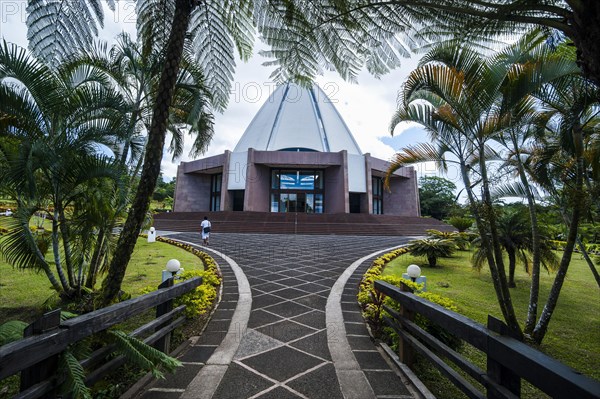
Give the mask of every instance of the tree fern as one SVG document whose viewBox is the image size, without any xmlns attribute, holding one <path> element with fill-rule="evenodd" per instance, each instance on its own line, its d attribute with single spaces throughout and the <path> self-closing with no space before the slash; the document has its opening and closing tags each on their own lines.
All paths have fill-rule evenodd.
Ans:
<svg viewBox="0 0 600 399">
<path fill-rule="evenodd" d="M 17 320 L 13 320 L 4 323 L 0 325 L 0 346 L 22 339 L 24 331 L 27 326 L 27 323 Z"/>
<path fill-rule="evenodd" d="M 62 392 L 69 393 L 75 398 L 92 399 L 91 390 L 86 386 L 85 381 L 86 376 L 84 370 L 76 356 L 69 348 L 61 353 L 59 360 L 59 365 L 58 369 L 63 375 L 65 381 L 61 384 L 60 391 Z"/>
<path fill-rule="evenodd" d="M 143 369 L 151 371 L 155 378 L 165 378 L 158 367 L 163 367 L 169 372 L 173 372 L 176 368 L 181 366 L 181 362 L 154 348 L 135 338 L 130 336 L 123 332 L 118 330 L 110 330 L 108 333 L 112 340 L 117 346 L 118 350 L 122 354 L 131 362 Z"/>
<path fill-rule="evenodd" d="M 29 46 L 30 50 L 48 64 L 56 67 L 76 50 L 90 47 L 94 38 L 98 33 L 99 28 L 103 27 L 104 14 L 102 4 L 106 3 L 112 11 L 115 6 L 115 0 L 29 0 L 27 10 L 28 14 L 27 21 Z"/>
</svg>

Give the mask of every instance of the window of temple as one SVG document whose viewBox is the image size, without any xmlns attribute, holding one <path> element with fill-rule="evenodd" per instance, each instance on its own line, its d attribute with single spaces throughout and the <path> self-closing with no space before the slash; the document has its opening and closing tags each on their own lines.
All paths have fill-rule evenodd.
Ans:
<svg viewBox="0 0 600 399">
<path fill-rule="evenodd" d="M 383 214 L 383 179 L 380 177 L 372 177 L 372 214 Z"/>
<path fill-rule="evenodd" d="M 211 180 L 210 201 L 210 211 L 220 211 L 222 184 L 222 174 L 215 174 L 211 176 Z"/>
</svg>

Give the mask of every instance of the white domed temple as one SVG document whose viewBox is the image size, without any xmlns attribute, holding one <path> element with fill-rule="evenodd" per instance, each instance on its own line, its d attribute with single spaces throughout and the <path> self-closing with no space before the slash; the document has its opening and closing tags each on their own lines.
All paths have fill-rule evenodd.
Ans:
<svg viewBox="0 0 600 399">
<path fill-rule="evenodd" d="M 377 214 L 416 217 L 420 215 L 416 174 L 412 167 L 401 168 L 393 175 L 389 192 L 383 189 L 383 178 L 389 162 L 362 153 L 352 134 L 329 98 L 317 85 L 307 89 L 288 82 L 278 87 L 257 113 L 233 150 L 219 155 L 180 164 L 178 168 L 174 208 L 174 212 L 214 212 L 233 211 L 308 214 L 346 214 L 350 213 Z"/>
</svg>

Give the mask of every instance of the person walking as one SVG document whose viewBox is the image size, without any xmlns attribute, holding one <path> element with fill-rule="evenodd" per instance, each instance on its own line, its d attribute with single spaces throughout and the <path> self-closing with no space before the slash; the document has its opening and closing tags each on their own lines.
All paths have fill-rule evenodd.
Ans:
<svg viewBox="0 0 600 399">
<path fill-rule="evenodd" d="M 203 242 L 205 245 L 209 245 L 209 240 L 211 228 L 211 222 L 209 221 L 207 216 L 205 216 L 203 221 L 201 223 L 201 233 Z"/>
</svg>

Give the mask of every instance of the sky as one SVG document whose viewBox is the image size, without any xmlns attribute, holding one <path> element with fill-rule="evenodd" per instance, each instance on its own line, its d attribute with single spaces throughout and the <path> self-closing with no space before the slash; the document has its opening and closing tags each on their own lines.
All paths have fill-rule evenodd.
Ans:
<svg viewBox="0 0 600 399">
<path fill-rule="evenodd" d="M 416 67 L 418 59 L 414 57 L 402 62 L 402 67 L 378 79 L 374 78 L 365 71 L 358 76 L 358 84 L 347 83 L 335 73 L 329 72 L 315 80 L 330 98 L 350 129 L 363 152 L 382 159 L 390 159 L 397 150 L 409 144 L 427 141 L 427 137 L 423 129 L 414 124 L 402 124 L 396 127 L 394 137 L 390 135 L 388 126 L 395 109 L 397 94 L 410 71 Z M 223 153 L 227 149 L 232 150 L 261 105 L 273 91 L 275 86 L 269 79 L 271 69 L 260 65 L 267 60 L 256 54 L 264 45 L 257 41 L 254 56 L 246 63 L 239 61 L 232 85 L 229 106 L 222 114 L 215 113 L 214 137 L 207 151 L 202 157 Z M 0 0 L 0 36 L 7 41 L 27 48 L 26 29 L 26 0 Z M 135 8 L 133 2 L 121 1 L 115 13 L 105 7 L 105 26 L 99 37 L 110 44 L 120 32 L 125 31 L 135 36 Z M 194 160 L 189 157 L 189 144 L 183 156 L 175 162 L 165 149 L 162 165 L 163 178 L 168 181 L 176 175 L 177 166 L 180 162 Z M 432 164 L 416 165 L 419 175 L 438 175 Z M 450 175 L 446 177 L 458 184 L 456 176 Z M 188 136 L 186 142 L 192 144 L 192 138 Z"/>
</svg>

